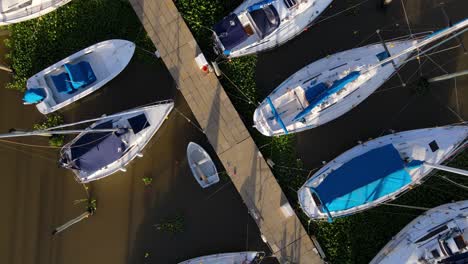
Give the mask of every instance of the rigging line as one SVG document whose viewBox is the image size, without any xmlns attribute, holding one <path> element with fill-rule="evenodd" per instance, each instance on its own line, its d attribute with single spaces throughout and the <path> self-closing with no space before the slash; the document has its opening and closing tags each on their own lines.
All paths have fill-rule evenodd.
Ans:
<svg viewBox="0 0 468 264">
<path fill-rule="evenodd" d="M 3 148 L 11 150 L 17 151 L 24 154 L 29 155 L 32 157 L 36 157 L 52 162 L 56 164 L 56 159 L 52 159 L 42 155 L 40 155 L 36 153 L 27 151 L 17 148 L 12 147 L 7 145 L 4 145 L 0 144 L 0 147 Z"/>
<path fill-rule="evenodd" d="M 404 110 L 409 106 L 412 101 L 414 97 L 411 97 L 408 101 L 399 111 L 400 112 L 397 112 L 390 122 L 390 125 L 394 124 L 393 123 Z M 388 128 L 384 129 L 383 129 L 379 136 L 379 137 L 383 135 Z"/>
<path fill-rule="evenodd" d="M 375 94 L 388 91 L 399 88 L 406 87 L 402 85 L 397 85 L 399 86 L 395 86 L 379 90 L 373 93 L 372 94 L 372 95 Z"/>
<path fill-rule="evenodd" d="M 435 98 L 437 102 L 441 105 L 445 107 L 458 118 L 461 122 L 465 122 L 465 120 L 456 112 L 449 106 L 441 102 L 441 100 L 431 92 L 430 95 L 434 98 Z"/>
<path fill-rule="evenodd" d="M 466 186 L 451 180 L 444 176 L 439 176 L 446 181 L 451 183 L 461 188 L 466 189 L 468 190 L 468 186 Z"/>
<path fill-rule="evenodd" d="M 388 203 L 381 203 L 384 205 L 398 207 L 410 209 L 424 210 L 425 211 L 432 209 L 432 208 L 423 207 L 417 206 L 404 205 L 400 204 Z"/>
<path fill-rule="evenodd" d="M 190 119 L 175 107 L 174 106 L 174 110 L 185 119 L 186 119 L 186 121 L 196 128 L 201 132 L 204 134 L 205 134 L 205 132 L 202 128 L 198 126 Z"/>
<path fill-rule="evenodd" d="M 408 26 L 409 34 L 410 32 L 410 37 L 413 38 L 413 34 L 411 29 L 409 20 L 403 0 L 400 0 L 402 7 L 403 11 L 407 26 Z"/>
<path fill-rule="evenodd" d="M 438 193 L 442 193 L 449 196 L 456 196 L 461 199 L 464 199 L 467 198 L 460 195 L 456 194 L 455 193 L 446 191 L 447 190 L 440 189 L 436 187 L 432 186 L 428 184 L 422 184 L 421 187 L 424 187 L 438 191 L 436 192 Z M 444 196 L 442 195 L 441 195 L 442 197 Z M 442 187 L 444 186 L 439 186 Z M 438 176 L 437 174 L 436 176 Z M 445 186 L 447 186 L 446 184 Z"/>
<path fill-rule="evenodd" d="M 320 20 L 315 23 L 312 23 L 311 26 L 314 26 L 325 21 L 335 17 L 350 10 L 355 8 L 368 2 L 370 0 L 364 0 L 352 6 L 345 9 L 330 16 L 324 18 Z"/>
<path fill-rule="evenodd" d="M 435 65 L 442 71 L 447 74 L 448 74 L 448 71 L 447 71 L 443 68 L 428 55 L 426 55 L 427 59 L 429 60 Z"/>
<path fill-rule="evenodd" d="M 250 100 L 250 98 L 235 84 L 222 70 L 221 72 L 223 76 L 225 76 L 228 81 L 243 95 L 249 102 L 251 104 L 255 106 L 257 106 L 260 104 L 256 104 Z"/>
</svg>

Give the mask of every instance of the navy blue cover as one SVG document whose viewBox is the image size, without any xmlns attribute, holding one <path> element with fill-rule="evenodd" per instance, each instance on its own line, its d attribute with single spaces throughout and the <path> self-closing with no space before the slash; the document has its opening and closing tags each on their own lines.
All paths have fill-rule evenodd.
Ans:
<svg viewBox="0 0 468 264">
<path fill-rule="evenodd" d="M 82 87 L 84 87 L 96 81 L 96 77 L 89 63 L 85 61 L 82 61 L 78 63 L 73 65 L 74 64 L 65 64 L 65 70 L 66 70 L 70 77 L 73 88 L 78 89 Z"/>
<path fill-rule="evenodd" d="M 222 44 L 227 51 L 233 48 L 244 41 L 248 38 L 248 36 L 243 27 L 236 14 L 232 13 L 225 17 L 219 22 L 215 24 L 213 28 Z"/>
<path fill-rule="evenodd" d="M 69 93 L 73 91 L 73 87 L 72 86 L 71 81 L 67 73 L 62 73 L 58 75 L 51 75 L 51 78 L 56 88 L 59 93 Z"/>
<path fill-rule="evenodd" d="M 280 24 L 280 20 L 279 15 L 277 11 L 274 6 L 270 5 L 267 5 L 260 9 L 255 10 L 250 12 L 250 14 L 260 32 L 259 32 L 262 39 L 270 34 L 276 29 L 278 28 Z"/>
<path fill-rule="evenodd" d="M 115 132 L 105 132 L 101 133 L 89 133 L 84 135 L 73 144 L 71 146 L 71 157 L 76 169 L 89 173 L 92 173 L 100 169 L 121 158 L 126 149 L 126 146 Z M 112 128 L 112 122 L 110 121 L 94 127 L 97 129 L 108 129 Z"/>
</svg>

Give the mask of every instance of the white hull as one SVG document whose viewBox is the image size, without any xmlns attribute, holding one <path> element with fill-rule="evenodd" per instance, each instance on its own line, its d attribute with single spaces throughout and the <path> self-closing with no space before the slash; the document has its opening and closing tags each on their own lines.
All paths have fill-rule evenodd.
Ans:
<svg viewBox="0 0 468 264">
<path fill-rule="evenodd" d="M 51 113 L 60 109 L 92 93 L 100 88 L 121 73 L 130 61 L 135 50 L 135 44 L 125 40 L 107 40 L 91 46 L 72 55 L 60 61 L 38 73 L 32 77 L 27 81 L 27 89 L 39 88 L 43 88 L 46 93 L 45 99 L 36 105 L 37 109 L 43 114 Z M 74 94 L 59 93 L 50 77 L 65 73 L 64 65 L 78 63 L 83 61 L 90 63 L 97 80 L 88 86 L 78 89 Z"/>
<path fill-rule="evenodd" d="M 279 26 L 272 32 L 265 36 L 260 35 L 254 21 L 248 12 L 248 8 L 263 1 L 260 0 L 246 0 L 238 7 L 233 11 L 239 18 L 243 25 L 252 29 L 252 33 L 246 40 L 230 49 L 228 55 L 227 50 L 220 41 L 216 41 L 218 52 L 232 58 L 253 54 L 272 49 L 277 47 L 287 42 L 301 33 L 330 5 L 333 0 L 314 0 L 310 1 L 296 0 L 290 0 L 290 2 L 294 2 L 298 5 L 288 8 L 282 0 L 271 1 L 271 5 L 277 10 L 280 21 Z M 215 35 L 215 40 L 218 40 Z"/>
<path fill-rule="evenodd" d="M 432 164 L 441 164 L 461 149 L 466 142 L 468 135 L 468 125 L 461 125 L 459 126 L 449 126 L 436 128 L 420 129 L 396 133 L 378 138 L 359 145 L 345 152 L 327 164 L 318 171 L 302 186 L 298 192 L 299 202 L 303 210 L 310 219 L 323 219 L 346 216 L 363 211 L 376 206 L 380 204 L 394 199 L 401 194 L 417 185 L 421 184 L 426 176 L 430 175 L 433 169 L 423 164 L 419 167 L 413 169 L 405 168 L 410 177 L 410 182 L 397 190 L 380 197 L 379 198 L 350 208 L 345 210 L 331 212 L 327 213 L 328 210 L 314 200 L 312 189 L 316 189 L 327 177 L 331 173 L 337 170 L 346 163 L 371 151 L 391 144 L 398 152 L 401 160 L 416 160 Z M 360 175 L 368 169 L 364 167 L 357 169 L 355 173 L 349 175 L 350 182 L 354 178 L 359 179 Z M 435 141 L 437 146 L 437 150 L 433 151 L 430 144 L 434 142 Z"/>
<path fill-rule="evenodd" d="M 238 253 L 228 253 L 212 255 L 196 258 L 181 262 L 178 264 L 201 264 L 199 263 L 208 264 L 253 264 L 256 258 L 262 254 L 259 252 L 240 252 Z"/>
<path fill-rule="evenodd" d="M 125 171 L 125 167 L 136 157 L 139 156 L 144 148 L 161 126 L 174 107 L 174 102 L 171 100 L 161 102 L 155 105 L 127 111 L 121 113 L 119 116 L 107 118 L 101 120 L 91 125 L 89 129 L 92 129 L 98 125 L 112 121 L 112 127 L 115 128 L 132 128 L 128 120 L 131 118 L 144 114 L 149 124 L 149 126 L 135 134 L 134 130 L 130 129 L 121 139 L 126 144 L 126 149 L 120 158 L 95 171 L 90 172 L 77 169 L 67 163 L 69 169 L 70 169 L 75 173 L 77 181 L 81 183 L 85 183 L 106 177 L 120 170 Z M 67 158 L 69 162 L 73 159 L 70 147 L 74 147 L 74 144 L 87 133 L 85 132 L 80 134 L 72 141 L 63 147 L 61 151 L 62 156 Z M 128 115 L 124 114 L 128 111 Z"/>
<path fill-rule="evenodd" d="M 53 11 L 62 6 L 70 2 L 72 0 L 34 0 L 30 1 L 26 0 L 2 0 L 0 3 L 2 9 L 0 13 L 0 26 L 4 26 L 7 25 L 21 22 L 39 17 Z"/>
<path fill-rule="evenodd" d="M 263 135 L 269 136 L 295 133 L 320 126 L 337 118 L 354 108 L 369 96 L 396 73 L 394 66 L 390 63 L 372 69 L 380 60 L 376 55 L 386 51 L 382 44 L 373 44 L 366 46 L 341 52 L 316 61 L 300 70 L 279 85 L 261 104 L 256 110 L 253 118 L 255 126 Z M 301 120 L 295 119 L 299 113 L 308 107 L 310 102 L 306 96 L 308 89 L 313 89 L 314 84 L 323 83 L 330 84 L 353 72 L 364 72 L 355 80 L 349 83 L 340 92 L 333 94 L 325 101 L 316 106 Z M 386 42 L 390 55 L 394 55 L 413 45 L 416 41 L 406 41 Z M 269 97 L 285 127 L 284 128 L 275 116 L 271 106 L 268 101 Z M 398 58 L 394 61 L 397 67 L 400 67 L 410 54 Z"/>
<path fill-rule="evenodd" d="M 200 146 L 196 143 L 190 142 L 187 148 L 187 157 L 190 168 L 194 177 L 199 184 L 202 188 L 206 188 L 210 186 L 219 182 L 219 178 L 217 170 L 215 165 L 208 153 Z"/>
<path fill-rule="evenodd" d="M 424 213 L 412 221 L 393 238 L 378 254 L 369 264 L 391 264 L 396 263 L 419 264 L 423 263 L 430 264 L 434 264 L 450 258 L 455 258 L 461 261 L 455 263 L 468 263 L 468 249 L 466 243 L 468 240 L 468 201 L 461 201 L 459 202 L 442 205 L 432 209 Z"/>
</svg>

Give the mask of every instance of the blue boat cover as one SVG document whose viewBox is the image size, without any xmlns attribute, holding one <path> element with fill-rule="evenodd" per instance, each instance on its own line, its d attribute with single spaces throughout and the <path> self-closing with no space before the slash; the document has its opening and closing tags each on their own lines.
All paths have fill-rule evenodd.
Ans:
<svg viewBox="0 0 468 264">
<path fill-rule="evenodd" d="M 300 120 L 310 113 L 311 110 L 328 99 L 331 95 L 336 93 L 343 89 L 346 85 L 356 80 L 360 76 L 360 72 L 356 71 L 353 71 L 346 76 L 341 79 L 335 81 L 331 87 L 325 90 L 323 88 L 322 84 L 318 84 L 316 89 L 324 90 L 314 98 L 307 98 L 309 105 L 298 114 L 294 119 L 295 122 Z"/>
<path fill-rule="evenodd" d="M 65 69 L 69 75 L 73 88 L 77 89 L 88 86 L 90 84 L 96 81 L 96 77 L 89 63 L 85 61 L 82 61 L 76 64 L 66 64 L 64 65 Z"/>
<path fill-rule="evenodd" d="M 384 146 L 370 151 L 352 159 L 333 171 L 324 179 L 320 185 L 312 190 L 318 195 L 321 202 L 327 207 L 330 212 L 345 210 L 361 205 L 369 203 L 382 197 L 397 191 L 411 182 L 411 177 L 405 169 L 412 169 L 421 166 L 422 161 L 414 161 L 408 165 L 402 160 L 398 152 L 391 143 Z"/>
<path fill-rule="evenodd" d="M 74 164 L 74 168 L 88 173 L 92 173 L 108 165 L 122 157 L 126 149 L 126 146 L 116 132 L 104 132 L 102 133 L 89 133 L 85 134 L 70 146 L 72 161 Z M 112 121 L 108 121 L 95 127 L 95 129 L 112 129 Z"/>
<path fill-rule="evenodd" d="M 232 13 L 221 20 L 221 21 L 214 25 L 214 30 L 226 50 L 229 50 L 233 48 L 244 41 L 248 38 L 248 36 L 243 27 L 236 14 Z"/>
<path fill-rule="evenodd" d="M 62 73 L 58 75 L 51 75 L 51 78 L 54 84 L 54 85 L 59 93 L 69 93 L 73 92 L 73 88 L 68 74 L 66 73 Z"/>
<path fill-rule="evenodd" d="M 40 102 L 45 98 L 46 94 L 45 90 L 42 88 L 30 88 L 32 89 L 27 89 L 23 98 L 23 101 L 26 103 L 34 104 Z"/>
<path fill-rule="evenodd" d="M 261 8 L 250 11 L 250 15 L 254 21 L 256 26 L 260 30 L 259 34 L 262 39 L 267 36 L 280 26 L 280 20 L 279 15 L 275 7 L 271 5 L 266 5 Z"/>
</svg>

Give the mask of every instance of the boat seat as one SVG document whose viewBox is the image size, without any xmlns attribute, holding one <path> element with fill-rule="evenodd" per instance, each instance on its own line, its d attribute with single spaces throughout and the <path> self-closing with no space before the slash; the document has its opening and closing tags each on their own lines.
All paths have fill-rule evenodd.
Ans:
<svg viewBox="0 0 468 264">
<path fill-rule="evenodd" d="M 85 61 L 82 61 L 76 64 L 66 64 L 64 65 L 65 69 L 69 75 L 71 80 L 71 84 L 73 88 L 77 89 L 88 86 L 89 85 L 96 81 L 96 77 L 89 63 Z"/>
<path fill-rule="evenodd" d="M 198 162 L 197 161 L 197 166 L 199 166 L 211 160 L 207 157 L 203 159 Z"/>
<path fill-rule="evenodd" d="M 67 73 L 62 73 L 58 75 L 51 75 L 52 82 L 54 83 L 55 87 L 59 93 L 69 93 L 73 91 L 73 87 L 71 83 L 70 79 Z"/>
</svg>

